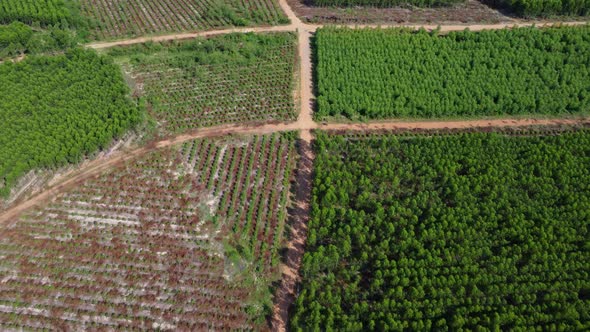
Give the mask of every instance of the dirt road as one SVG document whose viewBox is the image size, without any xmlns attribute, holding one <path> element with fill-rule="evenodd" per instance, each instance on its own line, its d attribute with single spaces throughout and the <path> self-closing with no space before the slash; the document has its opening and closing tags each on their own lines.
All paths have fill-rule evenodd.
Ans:
<svg viewBox="0 0 590 332">
<path fill-rule="evenodd" d="M 333 124 L 321 125 L 316 128 L 326 130 L 354 130 L 358 131 L 377 130 L 391 130 L 424 129 L 428 130 L 445 129 L 466 129 L 470 128 L 503 127 L 549 126 L 550 125 L 565 125 L 590 124 L 590 118 L 566 119 L 540 119 L 530 118 L 528 119 L 502 119 L 484 120 L 446 121 L 391 121 L 347 124 Z"/>
<path fill-rule="evenodd" d="M 290 25 L 259 27 L 233 28 L 205 31 L 201 31 L 154 36 L 150 36 L 128 39 L 105 42 L 96 42 L 85 45 L 90 48 L 99 49 L 143 43 L 151 41 L 156 42 L 190 39 L 200 37 L 206 37 L 231 33 L 243 33 L 254 32 L 258 33 L 279 32 L 298 32 L 301 34 L 309 34 L 314 32 L 319 28 L 326 26 L 326 24 L 307 24 L 302 22 L 291 9 L 285 0 L 279 0 L 279 4 L 287 16 L 291 21 Z M 467 28 L 472 31 L 493 30 L 517 27 L 533 26 L 540 27 L 547 27 L 555 25 L 563 25 L 572 26 L 589 24 L 586 22 L 577 21 L 569 22 L 553 22 L 541 21 L 535 22 L 515 20 L 511 23 L 464 25 L 452 25 L 388 24 L 330 25 L 335 26 L 354 28 L 369 28 L 404 27 L 417 30 L 423 28 L 429 31 L 439 28 L 441 32 L 460 31 Z"/>
<path fill-rule="evenodd" d="M 155 36 L 151 36 L 129 39 L 107 42 L 98 42 L 85 45 L 90 48 L 99 49 L 144 43 L 149 42 L 160 42 L 176 40 L 194 39 L 200 37 L 207 37 L 232 33 L 246 33 L 253 32 L 257 33 L 270 32 L 284 32 L 295 31 L 294 25 L 286 25 L 284 26 L 258 27 L 244 28 L 235 28 L 187 33 L 183 33 Z"/>
<path fill-rule="evenodd" d="M 496 30 L 519 27 L 535 26 L 540 28 L 545 27 L 550 27 L 555 25 L 568 26 L 584 25 L 589 23 L 576 21 L 577 22 L 520 22 L 518 21 L 514 23 L 484 24 L 476 25 L 419 25 L 413 24 L 409 25 L 405 24 L 371 24 L 349 25 L 333 25 L 340 27 L 359 28 L 357 29 L 368 28 L 385 28 L 389 27 L 406 28 L 417 30 L 422 29 L 429 31 L 439 28 L 441 32 L 461 31 L 467 29 L 471 31 Z M 306 26 L 309 31 L 314 31 L 326 25 L 320 24 L 310 24 Z"/>
<path fill-rule="evenodd" d="M 457 129 L 495 127 L 515 127 L 532 126 L 590 124 L 590 118 L 580 118 L 576 119 L 505 119 L 483 120 L 449 121 L 383 121 L 377 122 L 341 124 L 334 123 L 323 125 L 308 120 L 289 123 L 242 126 L 222 126 L 205 128 L 159 141 L 131 151 L 120 151 L 102 159 L 98 159 L 86 164 L 84 168 L 62 176 L 63 180 L 17 205 L 10 208 L 0 214 L 0 224 L 6 223 L 16 218 L 22 212 L 45 201 L 66 190 L 73 185 L 118 165 L 156 150 L 165 148 L 191 140 L 201 138 L 223 136 L 233 134 L 237 135 L 260 134 L 288 131 L 301 131 L 301 141 L 311 142 L 312 137 L 311 130 L 317 129 L 326 130 L 349 130 L 353 131 L 411 129 Z M 302 114 L 299 119 L 306 118 Z"/>
<path fill-rule="evenodd" d="M 294 300 L 296 295 L 296 286 L 300 280 L 299 277 L 299 270 L 301 263 L 307 237 L 307 226 L 310 215 L 310 205 L 312 181 L 312 175 L 314 155 L 311 145 L 311 134 L 309 130 L 301 131 L 299 146 L 299 153 L 300 157 L 297 169 L 295 192 L 295 200 L 291 205 L 289 216 L 290 221 L 289 226 L 290 233 L 287 247 L 286 260 L 280 265 L 281 277 L 281 283 L 275 294 L 275 304 L 273 309 L 272 324 L 273 330 L 278 331 L 285 331 L 288 323 L 289 311 L 290 307 Z"/>
</svg>

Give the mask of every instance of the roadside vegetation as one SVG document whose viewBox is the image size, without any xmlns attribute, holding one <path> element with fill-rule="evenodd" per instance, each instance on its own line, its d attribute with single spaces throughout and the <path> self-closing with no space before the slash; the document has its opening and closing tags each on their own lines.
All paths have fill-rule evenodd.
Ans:
<svg viewBox="0 0 590 332">
<path fill-rule="evenodd" d="M 0 229 L 0 250 L 2 257 L 0 276 L 3 282 L 0 288 L 0 325 L 1 329 L 70 330 L 108 329 L 125 330 L 268 330 L 266 318 L 272 307 L 272 282 L 279 278 L 278 269 L 279 250 L 283 245 L 283 232 L 287 214 L 289 185 L 296 158 L 294 134 L 284 134 L 194 140 L 173 148 L 156 151 L 87 180 L 43 207 L 32 211 L 9 227 Z"/>
<path fill-rule="evenodd" d="M 108 53 L 131 74 L 136 95 L 145 97 L 151 110 L 151 114 L 165 131 L 177 133 L 197 128 L 232 123 L 238 124 L 261 122 L 294 120 L 296 116 L 293 92 L 295 88 L 294 79 L 297 57 L 297 38 L 293 33 L 249 34 L 231 34 L 215 37 L 167 43 L 150 43 L 109 49 Z"/>
<path fill-rule="evenodd" d="M 320 131 L 317 136 L 312 199 L 312 212 L 306 249 L 301 269 L 302 289 L 296 301 L 291 326 L 293 331 L 478 330 L 588 330 L 590 326 L 590 260 L 588 240 L 590 201 L 590 134 L 589 130 L 539 132 L 522 130 L 511 134 L 494 133 L 420 134 L 387 135 L 371 134 L 329 135 Z"/>
<path fill-rule="evenodd" d="M 0 64 L 0 152 L 0 197 L 7 197 L 12 187 L 20 177 L 31 170 L 41 168 L 53 168 L 80 161 L 83 157 L 107 146 L 113 138 L 120 137 L 127 130 L 139 122 L 141 118 L 141 112 L 137 105 L 128 97 L 129 90 L 124 81 L 120 69 L 108 59 L 88 50 L 72 49 L 61 55 L 53 56 L 32 56 L 16 64 L 9 62 Z"/>
<path fill-rule="evenodd" d="M 563 116 L 588 113 L 590 107 L 590 25 L 581 27 L 521 28 L 477 32 L 463 31 L 439 35 L 437 31 L 432 32 L 397 29 L 370 29 L 322 28 L 316 32 L 318 104 L 317 118 L 344 117 L 351 119 L 418 118 L 470 118 L 486 116 Z"/>
</svg>

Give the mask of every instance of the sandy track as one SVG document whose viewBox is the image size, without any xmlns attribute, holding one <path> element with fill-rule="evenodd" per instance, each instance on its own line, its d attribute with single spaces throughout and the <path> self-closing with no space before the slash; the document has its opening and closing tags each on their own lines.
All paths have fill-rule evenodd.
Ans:
<svg viewBox="0 0 590 332">
<path fill-rule="evenodd" d="M 493 30 L 509 28 L 530 26 L 547 27 L 556 25 L 571 26 L 588 24 L 588 22 L 578 21 L 567 22 L 555 21 L 539 21 L 535 22 L 516 20 L 510 23 L 491 24 L 459 25 L 405 24 L 358 24 L 346 25 L 338 24 L 334 25 L 328 24 L 307 24 L 302 22 L 296 15 L 289 6 L 286 0 L 279 0 L 279 4 L 292 23 L 288 25 L 260 27 L 234 28 L 173 34 L 154 36 L 150 36 L 106 42 L 98 42 L 85 45 L 90 48 L 98 49 L 137 44 L 151 41 L 158 42 L 177 40 L 191 39 L 199 37 L 206 37 L 231 33 L 243 33 L 254 32 L 258 33 L 275 32 L 297 32 L 307 34 L 315 31 L 319 28 L 326 26 L 334 26 L 354 28 L 369 28 L 404 27 L 412 29 L 418 29 L 423 28 L 429 31 L 439 28 L 441 32 L 460 31 L 467 28 L 472 31 Z"/>
<path fill-rule="evenodd" d="M 108 48 L 118 46 L 122 46 L 150 42 L 160 42 L 177 40 L 192 39 L 200 37 L 207 37 L 232 33 L 243 33 L 254 32 L 258 33 L 269 32 L 284 32 L 295 31 L 295 27 L 292 25 L 286 25 L 284 26 L 258 27 L 246 28 L 235 28 L 187 33 L 181 33 L 166 35 L 142 37 L 108 42 L 99 42 L 86 44 L 87 47 L 97 49 Z"/>
<path fill-rule="evenodd" d="M 557 25 L 566 26 L 575 26 L 589 24 L 585 22 L 576 21 L 572 22 L 559 22 L 561 21 L 549 22 L 542 21 L 536 22 L 522 22 L 480 25 L 415 25 L 397 24 L 343 25 L 306 24 L 298 21 L 289 25 L 265 27 L 237 28 L 185 33 L 179 33 L 166 35 L 142 37 L 108 42 L 98 42 L 85 45 L 90 48 L 99 49 L 144 43 L 149 42 L 158 42 L 178 40 L 193 39 L 199 37 L 207 37 L 232 33 L 244 33 L 253 32 L 258 33 L 281 32 L 290 32 L 301 31 L 314 32 L 318 29 L 325 26 L 333 26 L 355 28 L 372 28 L 403 27 L 417 30 L 423 28 L 429 31 L 440 28 L 440 32 L 461 31 L 467 28 L 472 31 L 495 30 L 508 28 L 532 26 L 543 27 L 548 27 Z"/>
<path fill-rule="evenodd" d="M 337 24 L 332 26 L 340 27 L 359 28 L 357 29 L 368 28 L 402 28 L 400 27 L 418 30 L 422 28 L 428 31 L 431 31 L 440 28 L 441 32 L 461 31 L 467 29 L 473 31 L 494 30 L 533 26 L 540 27 L 549 27 L 558 25 L 561 26 L 576 26 L 589 24 L 585 22 L 576 21 L 572 22 L 546 22 L 542 21 L 536 22 L 526 22 L 518 21 L 513 23 L 488 24 L 472 25 L 440 25 L 400 24 L 379 24 L 341 25 Z M 322 24 L 308 24 L 306 26 L 308 30 L 313 31 L 317 30 L 319 28 L 326 26 Z"/>
<path fill-rule="evenodd" d="M 392 130 L 423 129 L 427 130 L 446 129 L 467 129 L 471 128 L 502 127 L 515 127 L 538 126 L 587 124 L 590 124 L 590 118 L 566 119 L 540 119 L 531 118 L 527 119 L 500 119 L 484 120 L 446 121 L 391 121 L 363 123 L 345 124 L 333 124 L 321 125 L 316 128 L 326 130 L 346 130 L 359 131 L 382 130 Z"/>
<path fill-rule="evenodd" d="M 290 233 L 285 261 L 280 265 L 281 277 L 281 283 L 275 294 L 272 321 L 272 327 L 274 331 L 285 331 L 288 323 L 289 314 L 289 310 L 296 296 L 296 285 L 300 282 L 299 274 L 299 270 L 304 252 L 307 235 L 307 225 L 309 220 L 313 165 L 314 156 L 312 146 L 310 130 L 305 130 L 300 132 L 300 140 L 298 145 L 300 158 L 298 164 L 296 177 L 295 194 L 295 199 L 292 203 L 289 215 L 289 227 Z"/>
</svg>

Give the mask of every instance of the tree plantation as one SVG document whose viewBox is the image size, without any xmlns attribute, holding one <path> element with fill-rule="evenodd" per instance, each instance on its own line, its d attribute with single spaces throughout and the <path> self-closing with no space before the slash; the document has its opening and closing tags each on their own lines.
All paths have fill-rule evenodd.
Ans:
<svg viewBox="0 0 590 332">
<path fill-rule="evenodd" d="M 291 323 L 294 331 L 339 330 L 343 331 L 428 330 L 454 331 L 465 330 L 524 330 L 578 331 L 590 329 L 590 250 L 588 229 L 590 216 L 590 130 L 540 133 L 522 131 L 514 135 L 484 133 L 333 136 L 320 132 L 317 137 L 311 217 L 307 245 L 301 269 L 303 284 Z"/>
<path fill-rule="evenodd" d="M 151 113 L 167 132 L 180 132 L 196 128 L 231 123 L 246 123 L 293 120 L 296 118 L 293 96 L 297 40 L 293 33 L 252 34 L 240 34 L 236 33 L 187 41 L 167 43 L 150 43 L 127 47 L 112 48 L 109 53 L 130 72 L 135 81 L 138 92 L 146 97 L 149 104 L 155 110 Z"/>
<path fill-rule="evenodd" d="M 535 16 L 542 16 L 544 17 L 558 15 L 588 15 L 590 12 L 590 0 L 554 0 L 550 1 L 532 0 L 487 0 L 486 2 L 495 5 L 507 7 L 522 16 L 530 17 Z"/>
<path fill-rule="evenodd" d="M 30 57 L 23 61 L 15 64 L 9 62 L 0 65 L 0 161 L 0 196 L 7 196 L 18 178 L 29 171 L 41 167 L 54 167 L 78 161 L 85 155 L 107 146 L 113 138 L 120 136 L 140 119 L 139 109 L 126 97 L 129 92 L 119 68 L 109 60 L 90 51 L 75 49 L 58 56 L 44 56 Z"/>
<path fill-rule="evenodd" d="M 552 332 L 590 331 L 590 25 L 586 17 L 550 16 L 587 14 L 588 0 L 0 0 L 0 331 L 453 331 L 519 331 Z"/>
<path fill-rule="evenodd" d="M 441 36 L 436 32 L 430 33 L 396 29 L 358 29 L 322 28 L 316 33 L 317 55 L 318 108 L 317 117 L 344 116 L 350 118 L 420 118 L 539 115 L 565 115 L 587 113 L 590 107 L 590 26 L 577 27 L 535 28 L 521 28 L 475 32 L 463 31 Z"/>
<path fill-rule="evenodd" d="M 39 23 L 42 25 L 54 25 L 71 19 L 72 15 L 71 8 L 73 5 L 73 0 L 2 0 L 0 3 L 0 23 L 10 23 L 14 21 L 20 21 L 28 24 Z"/>
<path fill-rule="evenodd" d="M 92 33 L 92 38 L 103 39 L 133 35 L 140 35 L 178 31 L 200 31 L 227 28 L 231 26 L 246 26 L 290 23 L 288 19 L 282 11 L 276 0 L 250 0 L 246 1 L 238 0 L 128 0 L 80 0 L 82 13 L 92 21 L 97 22 L 97 26 Z"/>
<path fill-rule="evenodd" d="M 37 31 L 21 22 L 16 21 L 8 25 L 0 25 L 0 59 L 8 58 L 24 54 L 43 54 L 48 52 L 64 50 L 76 46 L 77 42 L 76 34 L 72 30 L 62 29 L 58 27 L 49 27 L 48 29 Z"/>
</svg>

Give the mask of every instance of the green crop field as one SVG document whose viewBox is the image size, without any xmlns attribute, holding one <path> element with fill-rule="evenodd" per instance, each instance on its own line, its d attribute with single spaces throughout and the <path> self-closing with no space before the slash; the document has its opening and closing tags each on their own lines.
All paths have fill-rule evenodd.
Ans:
<svg viewBox="0 0 590 332">
<path fill-rule="evenodd" d="M 588 229 L 590 218 L 590 130 L 541 133 L 523 130 L 516 135 L 493 133 L 375 135 L 370 134 L 337 136 L 319 133 L 317 137 L 312 199 L 312 212 L 306 249 L 301 270 L 303 283 L 291 321 L 293 331 L 340 330 L 344 331 L 427 330 L 455 331 L 462 330 L 559 330 L 563 331 L 588 330 L 590 326 L 590 246 Z"/>
<path fill-rule="evenodd" d="M 447 35 L 396 29 L 349 29 L 329 28 L 319 29 L 316 35 L 318 103 L 317 118 L 336 117 L 380 119 L 397 117 L 406 118 L 428 118 L 500 116 L 558 116 L 587 113 L 590 107 L 590 26 L 551 28 L 523 28 L 475 32 L 452 32 Z"/>
<path fill-rule="evenodd" d="M 119 68 L 108 59 L 97 55 L 92 51 L 73 49 L 63 55 L 31 57 L 17 64 L 9 63 L 0 64 L 0 147 L 0 196 L 7 196 L 15 182 L 28 171 L 38 168 L 56 167 L 71 162 L 77 162 L 85 155 L 107 146 L 114 137 L 118 137 L 140 120 L 141 114 L 138 108 L 128 97 L 129 90 L 124 81 Z"/>
<path fill-rule="evenodd" d="M 170 132 L 178 132 L 202 127 L 233 123 L 245 123 L 294 120 L 296 116 L 294 101 L 294 72 L 297 60 L 296 43 L 296 35 L 289 33 L 278 34 L 230 34 L 222 36 L 183 42 L 163 44 L 146 44 L 133 47 L 117 48 L 110 50 L 110 54 L 119 60 L 131 74 L 138 94 L 144 96 L 154 109 L 151 113 L 164 129 Z"/>
</svg>

